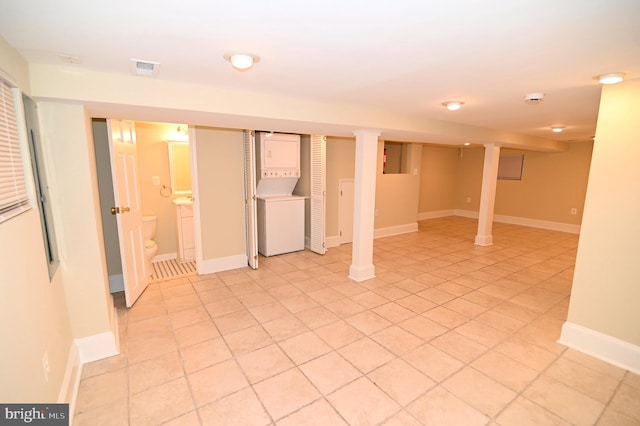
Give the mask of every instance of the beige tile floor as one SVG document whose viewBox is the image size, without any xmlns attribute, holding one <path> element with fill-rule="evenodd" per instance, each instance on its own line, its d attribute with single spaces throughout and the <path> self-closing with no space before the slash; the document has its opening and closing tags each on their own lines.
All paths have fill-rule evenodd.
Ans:
<svg viewBox="0 0 640 426">
<path fill-rule="evenodd" d="M 244 269 L 203 276 L 188 276 L 150 285 L 132 309 L 122 308 L 122 296 L 117 296 L 121 355 L 84 365 L 74 425 L 379 425 L 640 425 L 640 377 L 555 343 L 567 313 L 578 236 L 570 234 L 496 223 L 493 247 L 474 246 L 476 220 L 453 217 L 420 222 L 419 232 L 375 240 L 374 256 L 377 278 L 359 284 L 347 279 L 351 245 L 331 249 L 323 257 L 307 251 L 261 259 L 259 270 Z"/>
</svg>

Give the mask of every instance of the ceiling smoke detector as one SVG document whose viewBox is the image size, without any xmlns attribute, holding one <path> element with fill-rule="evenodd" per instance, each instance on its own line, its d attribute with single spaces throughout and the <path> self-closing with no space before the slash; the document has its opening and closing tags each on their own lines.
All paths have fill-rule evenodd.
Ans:
<svg viewBox="0 0 640 426">
<path fill-rule="evenodd" d="M 538 92 L 534 93 L 530 93 L 525 95 L 525 101 L 527 104 L 534 105 L 538 104 L 543 101 L 545 94 L 543 93 Z"/>
</svg>

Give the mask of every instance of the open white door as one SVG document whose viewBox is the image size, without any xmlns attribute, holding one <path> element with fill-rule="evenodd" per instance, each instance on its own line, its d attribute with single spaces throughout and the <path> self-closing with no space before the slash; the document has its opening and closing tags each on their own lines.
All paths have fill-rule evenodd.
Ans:
<svg viewBox="0 0 640 426">
<path fill-rule="evenodd" d="M 325 208 L 326 188 L 326 136 L 315 135 L 311 135 L 310 141 L 311 145 L 310 153 L 311 157 L 310 163 L 311 167 L 310 185 L 311 189 L 310 204 L 310 250 L 319 254 L 325 254 L 326 250 L 325 235 L 325 230 L 326 212 Z"/>
<path fill-rule="evenodd" d="M 245 198 L 245 211 L 247 227 L 247 233 L 246 238 L 248 265 L 254 269 L 258 269 L 258 252 L 257 229 L 257 210 L 256 187 L 255 143 L 255 133 L 251 130 L 245 130 L 243 136 L 244 144 Z"/>
<path fill-rule="evenodd" d="M 144 271 L 144 248 L 142 212 L 138 184 L 137 151 L 134 122 L 109 119 L 107 123 L 115 204 L 110 211 L 116 216 L 122 264 L 126 306 L 131 307 L 146 288 L 152 271 Z"/>
</svg>

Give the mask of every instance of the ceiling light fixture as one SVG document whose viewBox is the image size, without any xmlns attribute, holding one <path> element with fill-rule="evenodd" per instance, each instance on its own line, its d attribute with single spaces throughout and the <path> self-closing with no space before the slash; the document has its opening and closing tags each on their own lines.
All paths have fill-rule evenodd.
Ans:
<svg viewBox="0 0 640 426">
<path fill-rule="evenodd" d="M 552 132 L 557 133 L 559 133 L 563 131 L 564 127 L 554 126 L 555 127 L 551 127 Z"/>
<path fill-rule="evenodd" d="M 189 137 L 188 134 L 187 130 L 186 130 L 180 125 L 178 125 L 176 129 L 177 130 L 171 131 L 169 136 L 167 140 L 169 141 L 178 142 L 188 142 Z"/>
<path fill-rule="evenodd" d="M 610 73 L 602 75 L 593 78 L 597 79 L 600 84 L 615 84 L 620 82 L 623 81 L 625 73 Z"/>
<path fill-rule="evenodd" d="M 459 110 L 464 103 L 465 102 L 457 101 L 446 101 L 448 102 L 443 102 L 442 105 L 446 107 L 449 111 L 455 111 Z"/>
<path fill-rule="evenodd" d="M 259 62 L 259 58 L 255 56 L 247 54 L 230 54 L 228 55 L 224 55 L 224 58 L 229 61 L 234 68 L 241 71 L 244 71 L 252 68 L 255 63 Z"/>
<path fill-rule="evenodd" d="M 470 142 L 466 142 L 465 141 L 464 146 L 469 146 L 472 144 Z"/>
</svg>

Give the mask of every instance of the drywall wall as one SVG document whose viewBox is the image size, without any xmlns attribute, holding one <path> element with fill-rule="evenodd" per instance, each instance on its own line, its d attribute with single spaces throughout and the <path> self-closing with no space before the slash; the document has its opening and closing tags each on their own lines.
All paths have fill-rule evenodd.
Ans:
<svg viewBox="0 0 640 426">
<path fill-rule="evenodd" d="M 417 223 L 421 160 L 422 162 L 422 144 L 406 144 L 403 148 L 407 154 L 407 167 L 408 173 L 388 174 L 383 174 L 383 162 L 384 142 L 380 141 L 378 145 L 378 161 L 376 179 L 376 213 L 374 225 L 375 230 L 388 229 L 397 229 L 397 232 L 406 232 L 407 228 L 397 228 Z"/>
<path fill-rule="evenodd" d="M 589 170 L 592 146 L 591 142 L 570 143 L 567 151 L 559 152 L 542 152 L 520 151 L 505 149 L 501 150 L 501 155 L 524 154 L 524 162 L 521 180 L 498 180 L 496 189 L 495 214 L 507 216 L 574 225 L 580 225 Z M 455 209 L 478 212 L 480 199 L 484 148 L 464 148 L 458 159 L 455 196 Z M 571 214 L 572 207 L 577 209 L 576 214 Z"/>
<path fill-rule="evenodd" d="M 450 211 L 454 209 L 455 204 L 457 169 L 460 149 L 455 148 L 438 147 L 424 144 L 422 147 L 422 155 L 418 211 L 422 213 L 445 211 Z"/>
<path fill-rule="evenodd" d="M 637 163 L 640 156 L 640 122 L 637 118 L 637 112 L 640 108 L 640 80 L 636 79 L 615 85 L 603 87 L 594 147 L 572 289 L 568 317 L 569 322 L 640 347 L 640 311 L 637 306 L 640 299 L 640 263 L 638 259 L 640 248 L 640 170 Z M 640 367 L 636 348 L 636 368 Z"/>
<path fill-rule="evenodd" d="M 496 191 L 496 199 L 495 210 L 496 214 L 526 218 L 577 225 L 581 223 L 592 151 L 592 142 L 579 142 L 570 144 L 568 151 L 552 153 L 515 151 L 505 149 L 501 151 L 501 155 L 511 155 L 524 154 L 524 161 L 522 173 L 522 180 L 498 180 Z M 576 214 L 571 213 L 572 208 L 576 208 Z"/>
<path fill-rule="evenodd" d="M 40 221 L 37 205 L 33 199 L 34 208 L 0 224 L 0 262 L 2 298 L 0 298 L 0 320 L 4 326 L 0 328 L 0 339 L 3 349 L 0 354 L 0 400 L 6 403 L 22 403 L 26 401 L 58 401 L 73 336 L 68 316 L 62 270 L 64 266 L 60 265 L 50 282 Z M 28 91 L 28 66 L 24 60 L 0 38 L 0 69 L 24 90 Z M 31 169 L 27 167 L 27 184 L 32 197 L 34 193 Z M 47 353 L 50 370 L 47 382 L 43 369 L 43 356 Z M 24 154 L 28 164 L 29 156 L 25 138 L 23 139 Z"/>
<path fill-rule="evenodd" d="M 109 291 L 97 185 L 97 177 L 90 120 L 82 106 L 51 102 L 40 102 L 38 105 L 43 142 L 50 165 L 51 181 L 57 184 L 51 190 L 60 254 L 70 322 L 75 339 L 112 331 L 113 302 Z"/>
<path fill-rule="evenodd" d="M 202 254 L 204 260 L 224 258 L 246 254 L 246 228 L 244 190 L 244 164 L 243 131 L 200 127 L 196 127 L 198 196 L 201 222 Z"/>
</svg>

